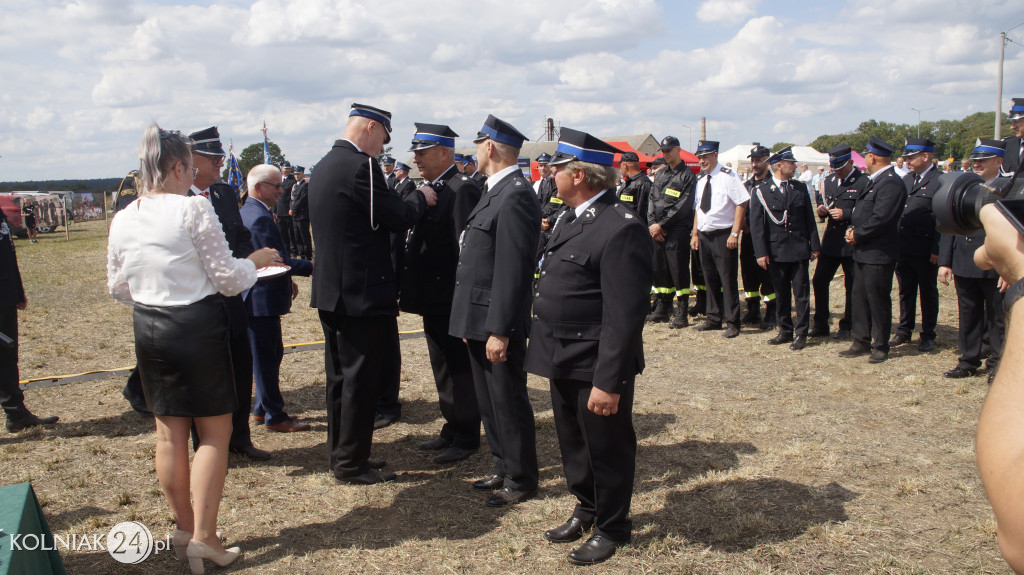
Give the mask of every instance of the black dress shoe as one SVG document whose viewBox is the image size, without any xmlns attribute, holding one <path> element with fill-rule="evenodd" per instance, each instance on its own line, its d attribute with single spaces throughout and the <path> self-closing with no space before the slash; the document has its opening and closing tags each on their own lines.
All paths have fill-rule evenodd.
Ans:
<svg viewBox="0 0 1024 575">
<path fill-rule="evenodd" d="M 807 336 L 796 336 L 791 345 L 790 344 L 790 349 L 794 351 L 798 351 L 804 349 L 807 344 Z"/>
<path fill-rule="evenodd" d="M 487 478 L 479 480 L 473 482 L 472 487 L 478 490 L 494 490 L 502 488 L 505 479 L 501 476 L 493 475 Z"/>
<path fill-rule="evenodd" d="M 593 522 L 585 522 L 581 519 L 576 517 L 572 517 L 565 523 L 555 528 L 545 531 L 544 538 L 550 542 L 557 543 L 566 543 L 578 540 L 582 537 L 584 533 L 592 528 Z"/>
<path fill-rule="evenodd" d="M 845 357 L 856 357 L 869 354 L 871 350 L 869 346 L 858 342 L 855 342 L 851 347 L 846 350 L 839 352 L 838 356 Z"/>
<path fill-rule="evenodd" d="M 888 346 L 896 346 L 901 345 L 910 341 L 911 337 L 909 334 L 898 333 L 888 341 Z"/>
<path fill-rule="evenodd" d="M 727 338 L 734 338 L 738 336 L 740 332 L 740 329 L 734 326 L 729 326 L 726 330 L 722 337 Z"/>
<path fill-rule="evenodd" d="M 826 328 L 814 328 L 808 333 L 808 337 L 827 337 L 829 334 L 829 330 L 826 326 Z"/>
<path fill-rule="evenodd" d="M 834 339 L 847 339 L 851 337 L 851 331 L 847 329 L 839 329 L 833 336 Z"/>
<path fill-rule="evenodd" d="M 452 442 L 449 440 L 442 437 L 436 437 L 438 438 L 423 442 L 418 445 L 418 449 L 434 451 L 446 449 L 451 446 Z"/>
<path fill-rule="evenodd" d="M 977 368 L 957 367 L 946 372 L 942 375 L 946 378 L 956 379 L 977 376 Z"/>
<path fill-rule="evenodd" d="M 369 458 L 367 461 L 367 465 L 372 469 L 376 469 L 378 470 L 383 468 L 387 465 L 387 461 L 383 459 L 379 459 Z"/>
<path fill-rule="evenodd" d="M 536 488 L 525 490 L 518 490 L 506 486 L 497 491 L 487 500 L 486 505 L 489 507 L 501 507 L 506 505 L 519 503 L 533 497 L 537 492 Z"/>
<path fill-rule="evenodd" d="M 56 423 L 60 418 L 56 416 L 44 417 L 38 417 L 30 413 L 25 417 L 15 420 L 7 419 L 6 426 L 7 431 L 13 433 L 29 428 L 41 425 L 51 425 Z"/>
<path fill-rule="evenodd" d="M 884 362 L 888 359 L 888 352 L 883 351 L 879 350 L 872 350 L 870 356 L 869 363 L 876 364 Z"/>
<path fill-rule="evenodd" d="M 768 340 L 767 344 L 774 345 L 778 345 L 793 342 L 794 340 L 792 334 L 787 334 L 779 333 L 778 335 Z"/>
<path fill-rule="evenodd" d="M 603 562 L 612 557 L 620 544 L 602 535 L 593 535 L 581 546 L 569 553 L 568 558 L 571 563 L 578 565 L 590 565 Z"/>
<path fill-rule="evenodd" d="M 925 352 L 930 352 L 934 350 L 934 339 L 922 339 L 918 347 L 918 351 Z"/>
<path fill-rule="evenodd" d="M 261 461 L 270 459 L 273 456 L 270 452 L 257 448 L 251 444 L 243 447 L 230 447 L 229 451 L 240 455 L 254 461 Z"/>
<path fill-rule="evenodd" d="M 357 475 L 342 477 L 336 477 L 336 482 L 357 485 L 371 485 L 380 483 L 393 481 L 397 478 L 396 474 L 389 472 L 382 472 L 372 469 L 366 471 Z"/>
<path fill-rule="evenodd" d="M 705 322 L 694 327 L 695 331 L 708 331 L 721 330 L 722 328 L 721 324 L 716 324 L 709 322 Z"/>
<path fill-rule="evenodd" d="M 478 449 L 474 449 L 455 447 L 453 446 L 433 458 L 434 463 L 440 464 L 456 462 L 457 461 L 463 460 L 477 453 Z"/>
<path fill-rule="evenodd" d="M 400 419 L 400 414 L 377 414 L 374 421 L 373 428 L 376 429 L 380 429 L 388 426 L 396 422 Z"/>
</svg>

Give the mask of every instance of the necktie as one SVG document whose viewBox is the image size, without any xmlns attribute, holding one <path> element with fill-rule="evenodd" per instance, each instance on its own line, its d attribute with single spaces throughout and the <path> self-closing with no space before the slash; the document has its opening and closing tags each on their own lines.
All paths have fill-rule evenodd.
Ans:
<svg viewBox="0 0 1024 575">
<path fill-rule="evenodd" d="M 710 174 L 706 178 L 705 185 L 702 192 L 700 204 L 700 208 L 702 212 L 706 214 L 710 210 L 711 206 L 711 193 Z"/>
<path fill-rule="evenodd" d="M 576 218 L 576 213 L 575 209 L 570 209 L 567 213 L 565 219 L 565 224 L 567 225 L 572 223 Z"/>
</svg>

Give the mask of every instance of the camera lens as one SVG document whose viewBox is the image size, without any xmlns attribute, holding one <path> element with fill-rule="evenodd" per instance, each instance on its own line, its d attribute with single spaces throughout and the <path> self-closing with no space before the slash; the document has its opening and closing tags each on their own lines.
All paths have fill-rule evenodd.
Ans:
<svg viewBox="0 0 1024 575">
<path fill-rule="evenodd" d="M 980 210 L 991 190 L 984 183 L 984 179 L 975 173 L 965 172 L 955 172 L 940 175 L 941 186 L 932 199 L 932 208 L 938 222 L 938 230 L 944 234 L 965 236 L 981 229 Z"/>
</svg>

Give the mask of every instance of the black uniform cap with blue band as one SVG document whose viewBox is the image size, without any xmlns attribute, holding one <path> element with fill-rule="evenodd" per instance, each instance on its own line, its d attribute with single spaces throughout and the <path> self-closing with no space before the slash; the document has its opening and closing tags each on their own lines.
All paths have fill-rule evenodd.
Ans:
<svg viewBox="0 0 1024 575">
<path fill-rule="evenodd" d="M 698 146 L 695 155 L 699 157 L 700 156 L 719 152 L 720 143 L 716 141 L 698 140 Z"/>
<path fill-rule="evenodd" d="M 398 169 L 403 170 L 407 172 L 411 171 L 411 167 L 401 162 L 396 162 L 395 166 L 397 170 Z"/>
<path fill-rule="evenodd" d="M 935 145 L 929 138 L 906 138 L 904 151 L 901 156 L 906 157 L 912 156 L 924 152 L 934 153 Z"/>
<path fill-rule="evenodd" d="M 478 143 L 487 139 L 516 148 L 521 148 L 524 141 L 529 139 L 511 125 L 506 122 L 499 119 L 492 115 L 489 115 L 473 142 Z"/>
<path fill-rule="evenodd" d="M 895 150 L 893 146 L 878 137 L 871 136 L 864 151 L 861 153 L 864 155 L 871 154 L 882 157 L 891 157 Z"/>
<path fill-rule="evenodd" d="M 622 153 L 622 151 L 587 133 L 567 128 L 561 128 L 559 140 L 555 155 L 549 161 L 549 165 L 559 165 L 574 161 L 578 161 L 608 166 L 613 166 L 615 153 Z"/>
<path fill-rule="evenodd" d="M 797 160 L 793 154 L 791 146 L 786 146 L 769 157 L 768 161 L 770 165 L 774 165 L 781 161 L 789 161 L 796 162 Z"/>
<path fill-rule="evenodd" d="M 421 123 L 415 123 L 416 131 L 412 140 L 410 151 L 425 150 L 439 145 L 447 147 L 454 148 L 455 144 L 455 139 L 459 135 L 446 125 L 442 125 Z"/>
<path fill-rule="evenodd" d="M 387 156 L 382 160 L 380 161 L 381 165 L 396 165 L 396 161 L 393 157 Z"/>
<path fill-rule="evenodd" d="M 970 157 L 971 160 L 997 157 L 1001 158 L 1005 156 L 1005 142 L 1000 140 L 981 139 L 979 138 L 976 142 L 973 152 Z"/>
<path fill-rule="evenodd" d="M 1013 98 L 1012 101 L 1013 103 L 1008 114 L 1009 120 L 1013 121 L 1024 118 L 1024 98 Z"/>
<path fill-rule="evenodd" d="M 391 121 L 392 115 L 390 112 L 374 107 L 356 103 L 352 103 L 351 110 L 349 116 L 359 116 L 368 118 L 381 124 L 386 129 L 386 134 L 384 144 L 390 143 L 391 138 L 390 134 L 392 131 Z"/>
<path fill-rule="evenodd" d="M 223 148 L 220 138 L 218 128 L 215 126 L 209 128 L 197 131 L 187 135 L 192 140 L 191 149 L 193 153 L 199 153 L 204 155 L 219 156 L 225 156 L 227 155 Z"/>
<path fill-rule="evenodd" d="M 547 165 L 551 159 L 550 155 L 546 153 L 542 153 L 537 157 L 535 161 L 540 165 Z"/>
<path fill-rule="evenodd" d="M 829 157 L 830 166 L 834 169 L 840 169 L 848 163 L 852 158 L 852 149 L 847 145 L 840 145 L 826 151 Z"/>
</svg>

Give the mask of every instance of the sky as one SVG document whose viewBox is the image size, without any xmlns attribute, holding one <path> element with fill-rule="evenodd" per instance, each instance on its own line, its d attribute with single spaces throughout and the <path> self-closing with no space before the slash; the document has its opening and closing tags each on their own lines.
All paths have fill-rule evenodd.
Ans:
<svg viewBox="0 0 1024 575">
<path fill-rule="evenodd" d="M 532 140 L 541 139 L 545 120 L 604 137 L 643 133 L 678 136 L 684 148 L 693 150 L 705 117 L 708 139 L 720 141 L 722 150 L 749 142 L 806 144 L 821 134 L 848 132 L 867 119 L 912 124 L 922 120 L 956 119 L 995 108 L 1001 32 L 1024 20 L 1024 4 L 1002 0 L 870 0 L 846 1 L 746 0 L 473 0 L 226 0 L 215 2 L 97 0 L 0 2 L 0 181 L 119 177 L 138 166 L 137 153 L 143 130 L 154 121 L 164 128 L 190 132 L 217 124 L 225 144 L 234 143 L 235 152 L 262 139 L 262 124 L 292 164 L 313 166 L 341 135 L 352 102 L 376 106 L 393 112 L 393 157 L 406 160 L 415 122 L 447 124 L 461 136 L 457 145 L 468 145 L 489 113 L 510 122 Z M 1003 112 L 1013 97 L 1024 97 L 1024 28 L 1009 31 L 1004 64 Z"/>
</svg>

